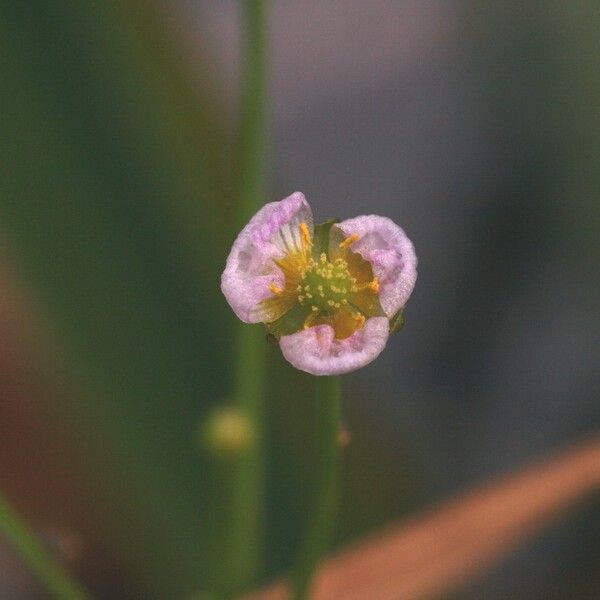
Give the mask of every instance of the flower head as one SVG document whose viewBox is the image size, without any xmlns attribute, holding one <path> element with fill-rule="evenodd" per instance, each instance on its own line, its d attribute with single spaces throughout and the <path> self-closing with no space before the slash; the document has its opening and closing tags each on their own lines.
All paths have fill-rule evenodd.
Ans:
<svg viewBox="0 0 600 600">
<path fill-rule="evenodd" d="M 333 375 L 349 372 L 368 364 L 381 353 L 415 285 L 417 261 L 413 245 L 402 229 L 386 217 L 371 215 L 314 226 L 311 210 L 303 194 L 297 192 L 281 201 L 266 204 L 249 222 L 234 242 L 222 278 L 222 292 L 241 321 L 252 323 L 262 322 L 278 342 L 285 358 L 297 368 L 315 375 Z"/>
</svg>

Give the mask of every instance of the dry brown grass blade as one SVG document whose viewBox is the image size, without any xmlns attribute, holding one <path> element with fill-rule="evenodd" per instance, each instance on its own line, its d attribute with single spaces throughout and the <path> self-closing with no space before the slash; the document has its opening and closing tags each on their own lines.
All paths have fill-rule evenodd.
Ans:
<svg viewBox="0 0 600 600">
<path fill-rule="evenodd" d="M 388 531 L 339 554 L 327 560 L 317 576 L 312 596 L 313 600 L 426 600 L 452 590 L 477 576 L 544 527 L 557 519 L 577 502 L 600 487 L 600 435 L 572 447 L 552 459 L 507 476 L 498 481 L 464 495 L 426 514 L 390 527 Z M 281 600 L 287 597 L 287 588 L 283 581 L 251 595 L 246 600 Z"/>
</svg>

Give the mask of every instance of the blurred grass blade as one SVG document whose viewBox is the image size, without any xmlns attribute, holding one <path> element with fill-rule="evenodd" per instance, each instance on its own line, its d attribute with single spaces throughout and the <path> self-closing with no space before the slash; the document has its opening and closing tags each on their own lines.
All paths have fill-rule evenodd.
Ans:
<svg viewBox="0 0 600 600">
<path fill-rule="evenodd" d="M 4 536 L 10 545 L 27 565 L 31 570 L 33 574 L 50 594 L 58 600 L 90 600 L 90 597 L 77 582 L 73 580 L 65 570 L 53 560 L 2 495 L 0 493 L 0 539 Z"/>
<path fill-rule="evenodd" d="M 206 512 L 201 502 L 207 474 L 200 471 L 193 443 L 196 419 L 226 393 L 229 332 L 218 284 L 225 248 L 231 181 L 228 144 L 211 98 L 214 93 L 208 67 L 199 90 L 190 84 L 166 37 L 166 28 L 151 1 L 131 0 L 116 3 L 41 1 L 2 4 L 0 11 L 0 166 L 1 171 L 0 224 L 11 256 L 62 351 L 57 384 L 77 399 L 60 407 L 64 422 L 79 429 L 82 462 L 94 491 L 92 511 L 105 523 L 105 543 L 132 584 L 146 586 L 141 595 L 176 597 L 201 586 L 200 542 Z"/>
<path fill-rule="evenodd" d="M 229 577 L 234 591 L 238 591 L 255 582 L 262 565 L 263 544 L 262 533 L 264 522 L 264 455 L 265 381 L 266 345 L 262 328 L 241 323 L 238 327 L 234 385 L 234 398 L 237 405 L 249 418 L 254 429 L 254 443 L 251 449 L 241 455 L 237 464 L 232 497 L 230 565 Z M 262 0 L 245 0 L 244 5 L 244 33 L 245 37 L 243 83 L 241 95 L 241 107 L 239 172 L 240 176 L 239 201 L 236 212 L 238 229 L 242 228 L 264 202 L 266 191 L 266 67 L 266 3 Z"/>
</svg>

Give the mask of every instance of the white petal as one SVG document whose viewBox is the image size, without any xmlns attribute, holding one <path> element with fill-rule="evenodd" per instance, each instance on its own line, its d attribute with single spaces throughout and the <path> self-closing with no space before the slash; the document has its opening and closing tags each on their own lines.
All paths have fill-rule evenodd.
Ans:
<svg viewBox="0 0 600 600">
<path fill-rule="evenodd" d="M 228 302 L 238 317 L 245 322 L 259 322 L 264 319 L 259 305 L 261 301 L 271 296 L 270 284 L 274 284 L 281 288 L 285 286 L 284 276 L 273 260 L 301 247 L 300 223 L 306 223 L 312 236 L 313 228 L 312 212 L 303 194 L 297 192 L 282 200 L 266 204 L 256 213 L 235 240 L 227 260 L 221 281 L 221 288 Z"/>
<path fill-rule="evenodd" d="M 356 233 L 360 238 L 351 245 L 350 249 L 359 254 L 372 265 L 374 275 L 378 278 L 380 286 L 380 304 L 390 319 L 406 304 L 414 288 L 417 277 L 417 259 L 413 244 L 401 228 L 388 218 L 375 215 L 368 215 L 346 220 L 337 224 L 347 237 Z"/>
<path fill-rule="evenodd" d="M 337 375 L 347 373 L 365 366 L 377 357 L 385 347 L 389 334 L 389 323 L 386 317 L 375 317 L 367 320 L 363 328 L 359 329 L 350 337 L 340 340 L 335 338 L 333 328 L 328 325 L 320 325 L 280 338 L 280 347 L 284 356 L 294 367 L 314 375 Z"/>
</svg>

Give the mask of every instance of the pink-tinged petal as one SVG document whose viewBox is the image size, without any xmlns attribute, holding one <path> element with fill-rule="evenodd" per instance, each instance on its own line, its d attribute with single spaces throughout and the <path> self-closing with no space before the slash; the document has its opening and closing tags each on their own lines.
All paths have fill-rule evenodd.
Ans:
<svg viewBox="0 0 600 600">
<path fill-rule="evenodd" d="M 417 277 L 417 259 L 413 244 L 401 228 L 388 218 L 375 215 L 367 215 L 346 220 L 337 224 L 347 238 L 355 233 L 360 238 L 351 245 L 350 249 L 359 254 L 372 265 L 374 275 L 378 278 L 380 286 L 380 304 L 390 319 L 406 304 L 414 288 Z"/>
<path fill-rule="evenodd" d="M 251 219 L 238 236 L 227 259 L 226 266 L 221 279 L 221 290 L 237 316 L 243 321 L 252 323 L 262 321 L 264 316 L 259 305 L 261 301 L 273 295 L 270 284 L 283 288 L 285 284 L 285 277 L 273 260 L 302 247 L 300 224 L 306 223 L 312 237 L 313 227 L 312 212 L 303 194 L 298 191 L 283 200 L 266 204 Z"/>
<path fill-rule="evenodd" d="M 347 373 L 363 367 L 377 357 L 385 347 L 389 334 L 389 326 L 388 319 L 384 317 L 375 317 L 367 320 L 364 326 L 349 337 L 341 340 L 334 337 L 334 329 L 328 325 L 318 325 L 281 338 L 279 343 L 284 356 L 294 367 L 314 375 L 337 375 Z"/>
</svg>

